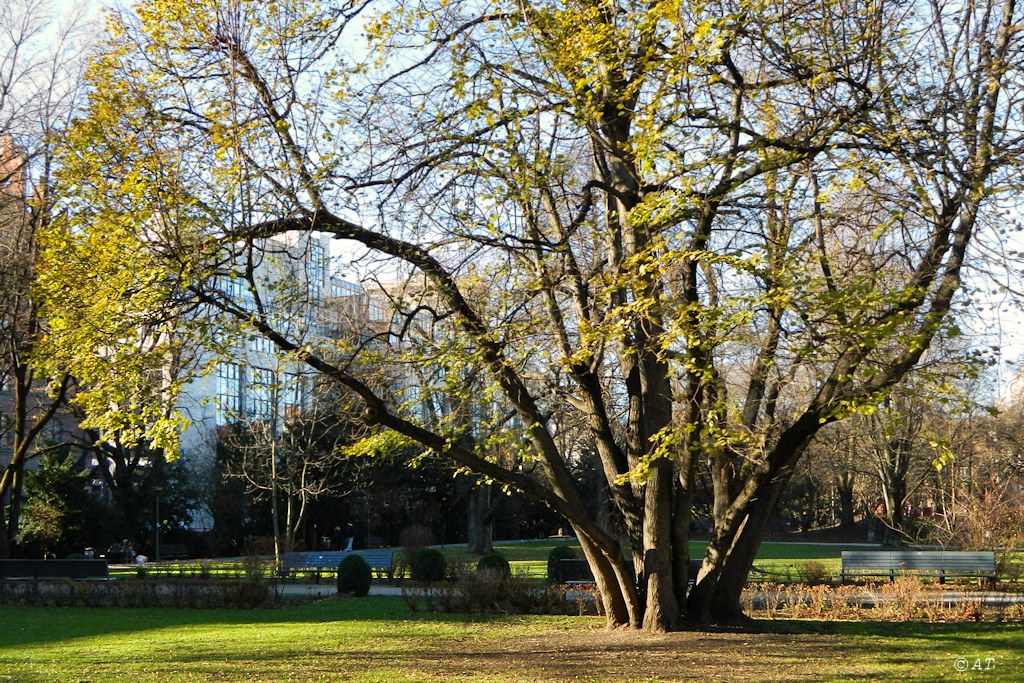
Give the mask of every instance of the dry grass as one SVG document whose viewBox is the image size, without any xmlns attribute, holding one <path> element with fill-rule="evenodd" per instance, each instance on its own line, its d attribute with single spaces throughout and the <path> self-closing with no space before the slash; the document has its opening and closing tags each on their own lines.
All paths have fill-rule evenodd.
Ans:
<svg viewBox="0 0 1024 683">
<path fill-rule="evenodd" d="M 1024 622 L 1024 605 L 984 606 L 983 594 L 958 587 L 954 590 L 944 590 L 935 584 L 927 584 L 912 576 L 902 576 L 891 582 L 863 586 L 851 585 L 840 586 L 763 583 L 752 585 L 743 595 L 744 610 L 757 619 L 823 619 L 828 620 L 915 621 L 934 623 L 980 621 L 999 623 Z"/>
</svg>

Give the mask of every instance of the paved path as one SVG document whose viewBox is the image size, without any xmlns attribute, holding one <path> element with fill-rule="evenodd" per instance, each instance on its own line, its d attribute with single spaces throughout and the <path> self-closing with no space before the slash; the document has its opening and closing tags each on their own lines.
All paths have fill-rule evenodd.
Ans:
<svg viewBox="0 0 1024 683">
<path fill-rule="evenodd" d="M 287 599 L 310 599 L 333 596 L 337 594 L 336 584 L 332 581 L 325 581 L 318 584 L 292 583 L 278 583 L 277 588 L 280 595 Z M 386 595 L 397 596 L 401 594 L 401 587 L 392 585 L 371 583 L 370 595 Z"/>
</svg>

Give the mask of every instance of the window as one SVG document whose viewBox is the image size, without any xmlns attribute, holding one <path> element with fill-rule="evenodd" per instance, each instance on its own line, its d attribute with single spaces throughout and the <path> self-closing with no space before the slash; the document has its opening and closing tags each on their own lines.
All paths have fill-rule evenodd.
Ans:
<svg viewBox="0 0 1024 683">
<path fill-rule="evenodd" d="M 368 303 L 368 320 L 372 322 L 381 322 L 385 320 L 385 310 L 382 302 L 375 299 L 370 299 Z"/>
<path fill-rule="evenodd" d="M 251 347 L 253 352 L 258 354 L 273 355 L 276 351 L 276 345 L 269 339 L 261 335 L 253 336 Z"/>
<path fill-rule="evenodd" d="M 275 378 L 272 370 L 257 367 L 251 369 L 251 380 L 247 393 L 249 414 L 256 419 L 270 420 L 274 415 L 274 407 L 273 403 Z"/>
<path fill-rule="evenodd" d="M 310 241 L 309 260 L 307 267 L 307 273 L 308 291 L 310 299 L 314 301 L 318 301 L 322 298 L 325 275 L 326 270 L 324 262 L 325 258 L 325 251 L 323 245 L 318 241 Z"/>
<path fill-rule="evenodd" d="M 222 363 L 217 366 L 217 392 L 218 414 L 219 421 L 226 422 L 236 418 L 241 411 L 241 374 L 240 367 L 233 363 Z"/>
<path fill-rule="evenodd" d="M 361 291 L 359 287 L 354 284 L 337 277 L 331 277 L 331 297 L 336 298 L 351 297 L 360 295 Z"/>
<path fill-rule="evenodd" d="M 219 282 L 217 288 L 223 295 L 227 299 L 236 306 L 246 310 L 251 310 L 255 307 L 252 293 L 249 288 L 249 282 L 241 275 L 233 272 L 218 276 Z"/>
</svg>

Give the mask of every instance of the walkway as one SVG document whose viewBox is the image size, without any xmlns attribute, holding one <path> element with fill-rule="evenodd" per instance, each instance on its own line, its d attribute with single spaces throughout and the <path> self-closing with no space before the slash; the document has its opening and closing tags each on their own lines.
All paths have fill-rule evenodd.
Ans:
<svg viewBox="0 0 1024 683">
<path fill-rule="evenodd" d="M 293 583 L 281 582 L 277 584 L 277 591 L 283 598 L 291 600 L 313 599 L 333 596 L 337 594 L 337 588 L 334 581 L 327 581 L 317 584 Z M 370 588 L 370 595 L 378 595 L 397 596 L 401 595 L 401 587 L 388 584 L 381 584 L 373 583 Z"/>
</svg>

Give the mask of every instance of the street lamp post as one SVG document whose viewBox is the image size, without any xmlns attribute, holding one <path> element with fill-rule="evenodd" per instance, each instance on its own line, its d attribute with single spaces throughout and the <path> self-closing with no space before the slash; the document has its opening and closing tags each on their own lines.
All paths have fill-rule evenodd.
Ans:
<svg viewBox="0 0 1024 683">
<path fill-rule="evenodd" d="M 155 496 L 155 518 L 154 533 L 155 537 L 154 550 L 154 561 L 159 562 L 160 560 L 160 494 L 164 488 L 156 485 L 153 489 Z"/>
</svg>

